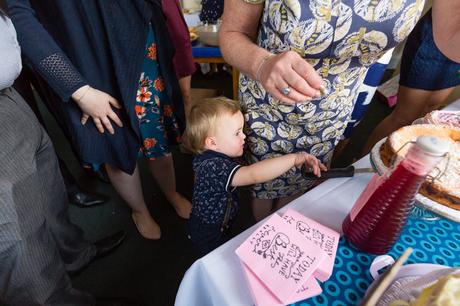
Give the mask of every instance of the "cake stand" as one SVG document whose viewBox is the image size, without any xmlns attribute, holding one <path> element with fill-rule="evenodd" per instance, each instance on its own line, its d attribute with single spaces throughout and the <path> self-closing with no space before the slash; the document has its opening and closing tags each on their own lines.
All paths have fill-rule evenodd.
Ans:
<svg viewBox="0 0 460 306">
<path fill-rule="evenodd" d="M 415 196 L 416 206 L 429 210 L 437 214 L 445 217 L 456 222 L 460 222 L 460 211 L 451 208 L 447 206 L 430 199 L 419 193 Z M 380 156 L 380 147 L 385 143 L 386 139 L 385 137 L 375 145 L 371 151 L 370 156 L 370 161 L 372 166 L 380 176 L 388 170 L 388 169 L 383 162 Z M 420 214 L 420 218 L 421 217 L 425 219 L 430 219 L 423 216 L 423 212 L 415 210 L 412 215 L 416 214 Z"/>
</svg>

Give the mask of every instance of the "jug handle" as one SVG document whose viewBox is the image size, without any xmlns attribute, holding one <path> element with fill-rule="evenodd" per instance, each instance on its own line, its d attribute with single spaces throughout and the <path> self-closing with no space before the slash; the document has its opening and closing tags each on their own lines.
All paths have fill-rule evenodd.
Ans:
<svg viewBox="0 0 460 306">
<path fill-rule="evenodd" d="M 369 271 L 371 275 L 374 280 L 378 278 L 380 274 L 379 273 L 380 270 L 384 268 L 392 265 L 395 261 L 392 256 L 386 255 L 382 255 L 377 257 L 376 257 L 371 264 Z"/>
</svg>

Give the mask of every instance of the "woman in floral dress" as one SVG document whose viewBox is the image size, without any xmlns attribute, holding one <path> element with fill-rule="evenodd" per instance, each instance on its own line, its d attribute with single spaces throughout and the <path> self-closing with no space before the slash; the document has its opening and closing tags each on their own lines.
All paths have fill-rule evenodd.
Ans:
<svg viewBox="0 0 460 306">
<path fill-rule="evenodd" d="M 247 161 L 252 162 L 297 151 L 305 151 L 316 156 L 327 165 L 351 115 L 358 88 L 362 84 L 368 68 L 386 51 L 402 41 L 414 27 L 422 12 L 424 0 L 229 0 L 225 2 L 223 21 L 221 29 L 221 48 L 226 60 L 242 72 L 240 79 L 240 100 L 245 114 L 248 149 Z M 255 185 L 253 189 L 253 211 L 257 221 L 266 216 L 274 209 L 281 207 L 297 197 L 315 183 L 303 179 L 299 170 L 293 169 L 285 175 L 267 183 Z"/>
</svg>

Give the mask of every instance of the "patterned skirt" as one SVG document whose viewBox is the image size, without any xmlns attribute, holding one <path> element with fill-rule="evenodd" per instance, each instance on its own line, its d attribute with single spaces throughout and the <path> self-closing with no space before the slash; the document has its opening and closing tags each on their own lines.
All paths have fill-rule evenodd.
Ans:
<svg viewBox="0 0 460 306">
<path fill-rule="evenodd" d="M 165 91 L 165 86 L 164 82 L 157 59 L 157 47 L 154 32 L 152 28 L 150 28 L 147 40 L 142 71 L 139 82 L 135 106 L 135 110 L 140 124 L 140 133 L 142 141 L 142 145 L 139 154 L 151 160 L 170 154 L 168 145 L 177 144 L 180 139 L 180 131 L 172 110 L 172 105 Z"/>
</svg>

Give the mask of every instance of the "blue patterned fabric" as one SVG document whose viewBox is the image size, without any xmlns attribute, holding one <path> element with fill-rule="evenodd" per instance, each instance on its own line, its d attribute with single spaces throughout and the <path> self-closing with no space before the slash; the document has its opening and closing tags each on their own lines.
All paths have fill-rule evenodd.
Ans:
<svg viewBox="0 0 460 306">
<path fill-rule="evenodd" d="M 439 90 L 456 86 L 460 84 L 460 80 L 457 76 L 460 69 L 460 63 L 457 63 L 444 56 L 435 44 L 432 29 L 432 15 L 430 9 L 426 14 L 419 22 L 409 36 L 403 53 L 401 63 L 400 84 L 407 87 L 425 90 Z"/>
<path fill-rule="evenodd" d="M 174 115 L 172 106 L 170 100 L 165 91 L 165 84 L 157 58 L 157 45 L 153 29 L 150 27 L 145 48 L 144 60 L 136 98 L 135 107 L 136 114 L 139 121 L 139 126 L 142 143 L 139 154 L 151 160 L 170 154 L 168 145 L 172 145 L 177 144 L 180 137 L 180 130 Z"/>
<path fill-rule="evenodd" d="M 193 162 L 193 168 L 195 172 L 195 180 L 192 204 L 191 219 L 198 220 L 202 223 L 207 224 L 222 224 L 226 212 L 228 200 L 231 196 L 232 202 L 231 210 L 229 215 L 231 220 L 236 216 L 238 208 L 238 196 L 235 188 L 230 187 L 234 174 L 242 166 L 229 157 L 219 152 L 208 150 L 197 156 Z"/>
<path fill-rule="evenodd" d="M 308 62 L 317 72 L 323 78 L 327 93 L 308 102 L 291 105 L 286 105 L 265 91 L 261 83 L 241 74 L 239 83 L 240 99 L 245 117 L 248 150 L 247 161 L 251 163 L 289 153 L 303 151 L 312 154 L 326 164 L 330 162 L 335 147 L 343 133 L 351 116 L 359 89 L 364 80 L 368 68 L 373 64 L 388 50 L 405 39 L 418 21 L 423 9 L 423 1 L 409 0 L 396 3 L 395 1 L 348 0 L 336 1 L 301 1 L 265 0 L 257 41 L 259 46 L 275 54 L 290 51 L 296 52 Z M 303 180 L 300 171 L 292 170 L 280 177 L 262 184 L 256 184 L 253 189 L 253 196 L 263 199 L 272 199 L 286 197 L 309 188 L 315 182 Z M 245 1 L 254 3 L 261 1 Z"/>
<path fill-rule="evenodd" d="M 460 224 L 443 218 L 436 221 L 425 221 L 421 219 L 409 218 L 401 236 L 388 255 L 396 258 L 400 256 L 406 248 L 412 247 L 414 250 L 406 264 L 423 263 L 431 263 L 456 267 L 460 267 Z M 292 305 L 298 306 L 317 305 L 358 305 L 372 281 L 372 278 L 369 272 L 369 268 L 373 260 L 376 256 L 358 251 L 352 246 L 342 237 L 340 240 L 335 262 L 333 273 L 330 279 L 321 285 L 323 289 L 323 293 L 318 296 Z"/>
<path fill-rule="evenodd" d="M 343 134 L 342 138 L 345 139 L 351 137 L 354 129 L 360 122 L 366 112 L 368 107 L 371 102 L 377 88 L 380 84 L 381 78 L 383 77 L 385 70 L 387 66 L 387 63 L 376 62 L 372 65 L 369 68 L 365 78 L 363 84 L 360 89 L 356 98 L 355 105 L 351 117 Z"/>
</svg>

